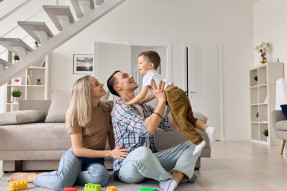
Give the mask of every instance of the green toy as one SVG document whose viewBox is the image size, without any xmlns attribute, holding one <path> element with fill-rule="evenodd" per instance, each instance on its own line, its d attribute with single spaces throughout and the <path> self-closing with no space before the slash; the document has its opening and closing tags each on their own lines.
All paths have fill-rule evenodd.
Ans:
<svg viewBox="0 0 287 191">
<path fill-rule="evenodd" d="M 159 190 L 152 188 L 148 188 L 142 187 L 144 188 L 141 188 L 137 191 L 159 191 Z"/>
<path fill-rule="evenodd" d="M 99 184 L 95 184 L 87 183 L 89 184 L 85 184 L 84 191 L 101 191 L 102 189 L 101 190 L 101 185 Z"/>
</svg>

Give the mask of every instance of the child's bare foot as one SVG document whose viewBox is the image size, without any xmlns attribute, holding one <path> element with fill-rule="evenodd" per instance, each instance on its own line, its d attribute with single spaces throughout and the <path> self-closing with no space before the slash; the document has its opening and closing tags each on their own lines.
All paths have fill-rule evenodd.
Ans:
<svg viewBox="0 0 287 191">
<path fill-rule="evenodd" d="M 8 178 L 8 182 L 11 181 L 21 180 L 24 179 L 31 183 L 32 183 L 38 174 L 36 173 L 15 173 L 13 174 Z"/>
</svg>

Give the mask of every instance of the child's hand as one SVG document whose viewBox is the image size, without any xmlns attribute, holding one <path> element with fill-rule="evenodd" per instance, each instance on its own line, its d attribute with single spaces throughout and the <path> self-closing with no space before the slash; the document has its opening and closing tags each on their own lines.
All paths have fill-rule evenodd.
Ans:
<svg viewBox="0 0 287 191">
<path fill-rule="evenodd" d="M 122 101 L 118 102 L 121 104 L 130 105 L 129 102 Z"/>
</svg>

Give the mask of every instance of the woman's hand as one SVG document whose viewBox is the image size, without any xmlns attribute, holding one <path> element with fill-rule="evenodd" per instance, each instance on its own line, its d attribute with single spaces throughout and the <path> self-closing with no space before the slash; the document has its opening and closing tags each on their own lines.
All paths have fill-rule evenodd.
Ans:
<svg viewBox="0 0 287 191">
<path fill-rule="evenodd" d="M 120 149 L 124 146 L 119 146 L 115 148 L 116 149 L 111 150 L 110 155 L 112 158 L 125 159 L 128 154 L 128 150 L 126 149 Z"/>
</svg>

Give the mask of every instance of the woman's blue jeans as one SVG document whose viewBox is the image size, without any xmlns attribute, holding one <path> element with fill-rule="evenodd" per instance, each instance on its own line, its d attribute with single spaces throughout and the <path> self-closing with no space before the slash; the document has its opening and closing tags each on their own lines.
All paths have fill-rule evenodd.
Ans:
<svg viewBox="0 0 287 191">
<path fill-rule="evenodd" d="M 107 184 L 109 177 L 108 172 L 104 165 L 104 158 L 84 158 L 75 156 L 71 147 L 70 149 L 65 152 L 62 157 L 60 161 L 58 170 L 52 172 L 39 174 L 35 179 L 33 183 L 37 186 L 46 188 L 54 190 L 62 190 L 66 187 L 71 187 L 76 183 L 83 186 L 87 183 L 100 184 L 103 186 Z"/>
</svg>

